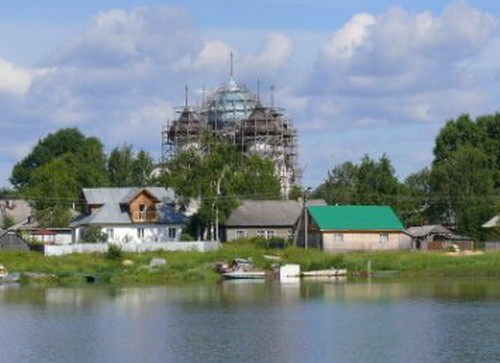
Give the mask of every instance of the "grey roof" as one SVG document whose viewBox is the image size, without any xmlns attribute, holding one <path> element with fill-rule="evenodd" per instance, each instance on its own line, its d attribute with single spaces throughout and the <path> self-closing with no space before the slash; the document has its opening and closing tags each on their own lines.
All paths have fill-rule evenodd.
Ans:
<svg viewBox="0 0 500 363">
<path fill-rule="evenodd" d="M 452 232 L 446 228 L 440 225 L 423 225 L 425 226 L 420 226 L 410 227 L 405 230 L 405 233 L 413 237 L 424 237 L 429 235 L 430 234 L 451 234 Z"/>
<path fill-rule="evenodd" d="M 15 224 L 24 223 L 32 213 L 31 207 L 28 201 L 19 199 L 9 199 L 5 200 L 0 200 L 0 218 L 7 216 L 11 217 L 14 221 Z"/>
<path fill-rule="evenodd" d="M 167 200 L 174 202 L 176 198 L 175 194 L 172 189 L 168 189 L 161 187 L 146 187 L 144 188 L 135 187 L 131 188 L 83 188 L 83 194 L 87 203 L 94 205 L 114 203 L 114 204 L 127 203 L 143 190 L 145 190 L 160 201 Z"/>
<path fill-rule="evenodd" d="M 500 226 L 500 215 L 497 215 L 482 225 L 483 228 L 493 228 L 499 226 Z"/>
<path fill-rule="evenodd" d="M 87 204 L 92 205 L 101 205 L 98 211 L 90 215 L 83 215 L 74 220 L 69 227 L 75 227 L 83 225 L 106 225 L 129 224 L 133 223 L 127 209 L 123 206 L 132 200 L 144 189 L 160 201 L 157 210 L 159 217 L 158 223 L 163 224 L 185 224 L 186 218 L 183 214 L 176 211 L 170 205 L 175 199 L 175 195 L 171 189 L 167 189 L 160 187 L 148 187 L 146 188 L 93 188 L 83 189 L 83 193 Z"/>
<path fill-rule="evenodd" d="M 279 200 L 243 200 L 238 208 L 236 208 L 225 223 L 226 227 L 247 226 L 247 227 L 274 226 L 290 227 L 294 225 L 301 214 L 302 210 L 302 204 L 294 200 L 285 201 Z"/>
</svg>

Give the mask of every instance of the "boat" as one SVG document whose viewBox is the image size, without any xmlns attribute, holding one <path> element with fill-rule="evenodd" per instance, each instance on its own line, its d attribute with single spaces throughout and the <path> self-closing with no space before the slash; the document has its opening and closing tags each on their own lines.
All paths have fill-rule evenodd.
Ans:
<svg viewBox="0 0 500 363">
<path fill-rule="evenodd" d="M 265 271 L 232 271 L 230 272 L 221 273 L 223 277 L 229 279 L 264 279 L 266 274 Z"/>
<path fill-rule="evenodd" d="M 347 270 L 345 269 L 338 269 L 333 268 L 329 269 L 319 270 L 309 271 L 305 271 L 301 273 L 301 277 L 333 277 L 346 276 L 347 274 Z"/>
<path fill-rule="evenodd" d="M 233 261 L 231 265 L 229 266 L 225 264 L 217 263 L 217 269 L 225 279 L 264 279 L 266 274 L 265 271 L 259 271 L 253 269 L 253 263 L 251 259 L 244 259 L 238 258 Z"/>
</svg>

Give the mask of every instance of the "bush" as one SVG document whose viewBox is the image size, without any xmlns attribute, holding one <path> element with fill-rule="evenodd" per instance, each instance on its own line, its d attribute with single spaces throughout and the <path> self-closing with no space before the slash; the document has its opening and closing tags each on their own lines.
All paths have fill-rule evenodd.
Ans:
<svg viewBox="0 0 500 363">
<path fill-rule="evenodd" d="M 90 226 L 85 232 L 83 236 L 83 241 L 86 243 L 90 243 L 107 242 L 108 238 L 108 235 L 102 231 L 100 227 L 96 226 Z"/>
<path fill-rule="evenodd" d="M 110 260 L 121 260 L 122 256 L 123 256 L 123 252 L 120 246 L 119 246 L 115 244 L 109 244 L 108 247 L 105 257 Z"/>
<path fill-rule="evenodd" d="M 183 233 L 180 238 L 180 241 L 193 241 L 195 240 L 194 237 L 187 233 Z"/>
<path fill-rule="evenodd" d="M 282 249 L 286 247 L 287 246 L 287 242 L 284 238 L 276 237 L 268 238 L 260 237 L 256 237 L 251 240 L 255 245 L 261 248 L 272 249 Z"/>
</svg>

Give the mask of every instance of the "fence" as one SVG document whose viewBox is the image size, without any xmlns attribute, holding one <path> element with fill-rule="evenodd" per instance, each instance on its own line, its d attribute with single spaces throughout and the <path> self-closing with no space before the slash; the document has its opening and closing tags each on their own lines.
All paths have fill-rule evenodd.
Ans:
<svg viewBox="0 0 500 363">
<path fill-rule="evenodd" d="M 500 250 L 500 241 L 486 241 L 488 242 L 484 242 L 485 250 L 488 251 L 496 251 Z"/>
<path fill-rule="evenodd" d="M 220 247 L 220 243 L 215 241 L 188 241 L 184 242 L 168 242 L 146 243 L 133 243 L 120 245 L 123 251 L 137 253 L 155 251 L 191 251 L 206 252 L 218 250 Z M 44 252 L 45 256 L 60 256 L 75 253 L 89 253 L 98 252 L 103 253 L 107 251 L 109 244 L 105 243 L 94 243 L 90 244 L 82 243 L 77 244 L 63 245 L 44 245 Z"/>
</svg>

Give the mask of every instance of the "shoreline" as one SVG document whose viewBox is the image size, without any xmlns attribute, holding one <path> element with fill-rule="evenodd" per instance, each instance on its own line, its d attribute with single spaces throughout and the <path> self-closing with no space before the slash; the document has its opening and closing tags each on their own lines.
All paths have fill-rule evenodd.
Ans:
<svg viewBox="0 0 500 363">
<path fill-rule="evenodd" d="M 342 254 L 333 254 L 312 249 L 306 250 L 293 247 L 282 249 L 266 249 L 250 243 L 226 243 L 219 251 L 209 252 L 169 252 L 163 251 L 143 253 L 126 253 L 110 257 L 103 253 L 75 254 L 58 257 L 46 257 L 37 252 L 27 251 L 0 251 L 0 263 L 11 273 L 20 273 L 20 284 L 37 283 L 59 285 L 89 284 L 94 283 L 124 285 L 156 285 L 198 282 L 217 282 L 223 278 L 216 270 L 216 263 L 229 262 L 237 258 L 251 259 L 258 270 L 270 270 L 281 264 L 299 264 L 302 272 L 334 268 L 347 270 L 347 279 L 372 278 L 375 271 L 397 272 L 397 276 L 401 278 L 419 277 L 424 278 L 459 277 L 500 277 L 500 252 L 427 252 L 416 251 L 354 252 Z M 165 261 L 157 265 L 152 265 L 152 260 Z"/>
</svg>

